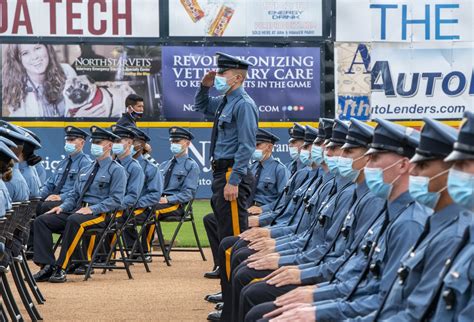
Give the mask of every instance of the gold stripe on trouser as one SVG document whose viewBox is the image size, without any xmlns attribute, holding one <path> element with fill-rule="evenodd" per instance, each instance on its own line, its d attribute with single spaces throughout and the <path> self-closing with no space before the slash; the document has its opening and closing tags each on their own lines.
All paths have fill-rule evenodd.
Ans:
<svg viewBox="0 0 474 322">
<path fill-rule="evenodd" d="M 175 205 L 155 211 L 155 214 L 158 219 L 159 215 L 169 213 L 178 209 L 180 205 L 178 204 Z M 148 232 L 146 242 L 147 240 L 147 247 L 148 251 L 151 251 L 151 241 L 155 231 L 155 225 L 151 225 L 151 226 Z"/>
<path fill-rule="evenodd" d="M 253 278 L 249 284 L 251 284 L 262 281 L 264 279 L 262 278 L 254 278 L 254 280 Z"/>
<path fill-rule="evenodd" d="M 123 216 L 124 210 L 119 210 L 116 215 L 116 218 L 121 218 Z M 110 242 L 110 246 L 111 248 L 114 243 L 115 243 L 116 239 L 116 235 L 115 233 L 112 237 L 111 244 Z M 115 258 L 115 251 L 112 255 L 112 258 Z"/>
<path fill-rule="evenodd" d="M 225 250 L 225 256 L 226 268 L 226 272 L 227 280 L 230 281 L 231 269 L 231 262 L 232 246 Z"/>
<path fill-rule="evenodd" d="M 96 236 L 94 234 L 90 239 L 88 248 L 87 253 L 87 257 L 88 261 L 92 261 L 91 260 L 92 253 L 95 245 Z"/>
<path fill-rule="evenodd" d="M 140 209 L 135 209 L 133 212 L 134 215 L 137 216 L 141 214 L 145 211 L 146 208 L 138 208 Z"/>
<path fill-rule="evenodd" d="M 232 224 L 233 232 L 233 236 L 238 236 L 240 233 L 240 226 L 239 219 L 238 206 L 237 199 L 234 199 L 236 200 L 230 201 L 231 211 Z M 226 182 L 228 182 L 232 171 L 232 167 L 231 169 L 230 167 L 226 173 Z"/>
<path fill-rule="evenodd" d="M 62 265 L 62 269 L 66 269 L 69 261 L 75 249 L 83 234 L 86 227 L 96 224 L 98 224 L 105 221 L 106 215 L 107 214 L 103 214 L 99 217 L 92 220 L 86 221 L 80 224 L 79 228 L 73 240 L 66 253 L 66 255 L 64 261 Z"/>
</svg>

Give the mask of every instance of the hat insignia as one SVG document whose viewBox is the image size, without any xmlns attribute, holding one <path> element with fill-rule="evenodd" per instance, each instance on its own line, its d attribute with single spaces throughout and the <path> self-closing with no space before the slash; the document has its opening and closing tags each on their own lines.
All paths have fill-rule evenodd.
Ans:
<svg viewBox="0 0 474 322">
<path fill-rule="evenodd" d="M 97 128 L 96 127 L 92 127 L 91 132 L 94 133 L 95 133 L 95 132 Z"/>
<path fill-rule="evenodd" d="M 172 128 L 171 131 L 173 133 L 175 133 L 177 129 L 176 128 Z"/>
</svg>

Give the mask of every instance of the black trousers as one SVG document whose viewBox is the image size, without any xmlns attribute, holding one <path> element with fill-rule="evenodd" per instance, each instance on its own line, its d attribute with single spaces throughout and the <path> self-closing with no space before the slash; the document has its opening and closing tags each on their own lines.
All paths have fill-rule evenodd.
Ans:
<svg viewBox="0 0 474 322">
<path fill-rule="evenodd" d="M 36 217 L 38 217 L 44 214 L 55 207 L 61 205 L 63 201 L 43 201 L 39 203 L 38 204 L 36 210 Z M 31 224 L 29 237 L 28 240 L 27 246 L 30 251 L 34 251 L 34 229 L 33 224 L 34 226 L 34 220 Z"/>
<path fill-rule="evenodd" d="M 247 210 L 252 201 L 252 187 L 254 182 L 254 178 L 250 172 L 242 178 L 241 182 L 238 187 L 239 189 L 237 199 L 231 202 L 224 200 L 224 188 L 233 169 L 230 168 L 226 170 L 216 170 L 213 174 L 211 206 L 216 217 L 218 225 L 218 229 L 219 239 L 222 240 L 226 237 L 231 236 L 236 236 L 248 228 L 248 215 Z"/>
<path fill-rule="evenodd" d="M 219 260 L 218 257 L 218 250 L 220 242 L 219 236 L 218 233 L 218 225 L 217 220 L 214 214 L 210 213 L 203 217 L 203 222 L 209 242 L 212 253 L 214 265 L 214 267 L 220 266 Z"/>
<path fill-rule="evenodd" d="M 61 213 L 59 214 L 44 214 L 36 218 L 33 223 L 33 228 L 34 232 L 33 237 L 33 242 L 34 254 L 33 261 L 40 265 L 55 265 L 55 259 L 53 251 L 53 233 L 62 233 L 66 226 L 69 214 L 65 213 Z"/>
<path fill-rule="evenodd" d="M 278 307 L 272 302 L 264 302 L 266 303 L 259 304 L 253 307 L 246 315 L 244 319 L 245 322 L 254 322 L 258 321 L 261 322 L 265 321 L 269 321 L 269 319 L 265 318 L 263 318 L 264 315 L 277 309 Z"/>
<path fill-rule="evenodd" d="M 265 280 L 249 284 L 243 288 L 240 294 L 239 309 L 238 313 L 239 321 L 247 320 L 252 321 L 252 319 L 256 319 L 255 315 L 258 313 L 263 315 L 275 309 L 275 307 L 268 304 L 268 302 L 273 305 L 273 301 L 278 297 L 291 291 L 297 288 L 297 285 L 289 285 L 278 287 L 267 284 Z M 249 314 L 254 307 L 256 307 L 255 311 Z M 266 303 L 267 304 L 257 308 L 257 306 Z"/>
</svg>

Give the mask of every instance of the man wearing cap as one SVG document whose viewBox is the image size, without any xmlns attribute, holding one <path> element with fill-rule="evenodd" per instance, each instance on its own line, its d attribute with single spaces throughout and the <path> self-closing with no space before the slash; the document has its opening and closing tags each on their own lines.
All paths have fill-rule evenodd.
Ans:
<svg viewBox="0 0 474 322">
<path fill-rule="evenodd" d="M 132 129 L 117 125 L 111 126 L 111 131 L 121 139 L 116 140 L 112 147 L 112 153 L 116 156 L 115 160 L 124 168 L 127 175 L 127 184 L 124 197 L 122 201 L 121 208 L 123 210 L 129 208 L 134 208 L 135 205 L 141 193 L 144 183 L 144 173 L 139 163 L 136 159 L 133 159 L 132 150 L 135 134 Z"/>
<path fill-rule="evenodd" d="M 290 176 L 292 176 L 299 170 L 305 166 L 301 162 L 299 157 L 299 153 L 304 143 L 305 133 L 305 127 L 295 122 L 293 126 L 288 130 L 290 138 L 288 146 L 289 148 L 289 153 L 292 160 L 286 166 L 290 172 Z"/>
<path fill-rule="evenodd" d="M 69 192 L 74 188 L 74 183 L 80 171 L 89 166 L 92 162 L 89 156 L 83 152 L 83 148 L 88 135 L 88 133 L 74 126 L 68 126 L 64 128 L 65 134 L 65 141 L 64 150 L 67 155 L 68 156 L 59 162 L 51 177 L 46 181 L 40 192 L 42 202 L 38 204 L 37 213 L 38 216 L 61 204 L 62 200 L 64 200 Z"/>
<path fill-rule="evenodd" d="M 411 161 L 415 166 L 411 172 L 410 183 L 410 192 L 415 199 L 435 211 L 428 220 L 423 234 L 412 249 L 403 257 L 398 270 L 398 278 L 384 293 L 380 294 L 381 300 L 375 303 L 381 304 L 375 316 L 385 320 L 404 320 L 408 321 L 423 320 L 429 310 L 430 300 L 435 297 L 447 260 L 452 260 L 453 250 L 460 249 L 465 243 L 465 235 L 473 221 L 473 213 L 469 211 L 461 204 L 456 204 L 451 197 L 448 184 L 448 177 L 455 173 L 452 168 L 454 161 L 463 160 L 464 150 L 453 151 L 453 146 L 458 147 L 464 143 L 456 142 L 456 131 L 452 128 L 439 122 L 429 119 L 424 119 L 420 145 Z M 465 147 L 473 146 L 472 140 Z M 459 137 L 464 135 L 461 129 Z"/>
<path fill-rule="evenodd" d="M 25 179 L 19 170 L 18 165 L 17 158 L 15 158 L 11 180 L 5 183 L 9 193 L 10 197 L 13 202 L 21 202 L 29 199 L 29 189 Z M 4 143 L 16 154 L 19 150 L 19 144 L 21 148 L 22 139 L 23 137 L 18 133 L 2 127 L 0 127 L 0 140 Z"/>
<path fill-rule="evenodd" d="M 228 236 L 236 236 L 247 228 L 247 210 L 252 191 L 253 177 L 249 169 L 249 162 L 255 147 L 255 140 L 258 124 L 258 110 L 256 104 L 248 95 L 243 87 L 249 65 L 248 62 L 223 53 L 217 53 L 217 59 L 218 71 L 211 71 L 204 76 L 201 86 L 195 97 L 195 109 L 214 118 L 214 123 L 211 138 L 210 151 L 211 165 L 213 169 L 213 176 L 211 206 L 219 224 L 219 234 L 221 239 Z M 214 97 L 209 97 L 209 90 L 213 86 L 224 96 Z"/>
<path fill-rule="evenodd" d="M 248 209 L 250 214 L 252 207 L 257 207 L 274 202 L 283 191 L 288 181 L 289 175 L 288 169 L 279 161 L 272 156 L 274 144 L 280 140 L 277 136 L 270 132 L 262 129 L 258 129 L 256 137 L 256 149 L 252 156 L 254 162 L 251 166 L 251 171 L 255 177 L 255 183 L 253 189 L 253 206 Z M 213 255 L 215 267 L 218 266 L 218 260 L 217 253 L 220 241 L 217 232 L 217 223 L 214 214 L 208 214 L 203 220 L 211 247 Z M 249 222 L 258 220 L 258 216 L 249 216 Z M 205 277 L 214 276 L 206 273 Z M 220 274 L 214 274 L 217 278 Z"/>
<path fill-rule="evenodd" d="M 139 162 L 144 174 L 144 184 L 132 215 L 135 215 L 137 222 L 143 222 L 149 214 L 150 208 L 158 204 L 161 198 L 163 190 L 163 178 L 157 164 L 156 164 L 143 156 L 145 146 L 151 141 L 151 138 L 143 131 L 137 128 L 131 128 L 135 135 L 132 150 L 133 157 Z M 126 228 L 123 235 L 127 248 L 132 248 L 137 238 L 136 230 L 132 228 Z M 145 251 L 149 250 L 146 238 L 148 236 L 142 236 L 141 240 Z"/>
<path fill-rule="evenodd" d="M 91 154 L 95 159 L 92 165 L 82 171 L 75 183 L 74 188 L 67 196 L 60 206 L 55 207 L 45 214 L 37 218 L 34 223 L 34 247 L 35 251 L 33 261 L 43 267 L 35 276 L 36 281 L 47 281 L 61 283 L 66 281 L 66 269 L 85 230 L 100 227 L 104 227 L 107 214 L 120 209 L 125 192 L 126 182 L 126 174 L 124 168 L 111 158 L 112 146 L 114 141 L 121 139 L 117 135 L 94 125 L 91 129 Z M 63 241 L 59 258 L 55 261 L 52 251 L 53 242 L 52 233 L 63 231 Z"/>
<path fill-rule="evenodd" d="M 374 272 L 383 272 L 384 276 L 380 283 L 380 291 L 392 283 L 395 277 L 400 259 L 415 243 L 421 234 L 424 223 L 431 211 L 415 202 L 408 191 L 408 180 L 410 168 L 409 160 L 414 154 L 419 141 L 419 132 L 382 119 L 376 119 L 377 125 L 375 129 L 373 140 L 367 153 L 369 161 L 364 171 L 367 184 L 372 193 L 385 200 L 385 205 L 380 213 L 372 222 L 369 229 L 361 239 L 355 242 L 348 256 L 337 267 L 331 277 L 327 278 L 319 270 L 319 265 L 306 268 L 301 271 L 296 284 L 305 285 L 318 284 L 310 289 L 310 296 L 305 300 L 318 305 L 312 306 L 305 313 L 308 319 L 315 319 L 317 313 L 320 320 L 332 319 L 331 313 L 336 312 L 331 306 L 334 299 L 351 297 L 361 282 L 369 273 L 373 273 L 370 269 L 373 259 L 378 265 Z M 271 315 L 277 315 L 284 311 L 288 311 L 283 314 L 293 314 L 290 306 L 285 306 Z M 331 283 L 321 284 L 324 280 Z"/>
<path fill-rule="evenodd" d="M 144 110 L 144 99 L 138 95 L 134 94 L 127 95 L 125 102 L 126 112 L 122 114 L 121 118 L 117 121 L 117 125 L 125 127 L 136 127 L 136 122 L 143 116 Z"/>
<path fill-rule="evenodd" d="M 32 152 L 28 155 L 27 161 L 30 166 L 34 166 L 35 169 L 40 180 L 40 186 L 41 186 L 45 183 L 47 174 L 46 175 L 46 170 L 42 162 L 42 157 L 35 154 L 34 151 L 35 150 L 39 149 L 39 147 L 34 147 Z M 29 133 L 37 142 L 41 144 L 41 141 L 38 135 L 32 131 L 26 128 L 17 125 L 17 127 Z"/>
<path fill-rule="evenodd" d="M 443 280 L 435 287 L 441 296 L 435 297 L 426 303 L 426 315 L 432 321 L 470 321 L 474 313 L 474 298 L 472 294 L 472 285 L 474 285 L 474 278 L 472 269 L 474 265 L 474 227 L 472 223 L 466 235 L 465 242 L 454 249 L 449 241 L 451 252 L 451 260 L 444 271 Z M 448 174 L 447 190 L 454 202 L 468 210 L 474 211 L 474 113 L 465 112 L 458 136 L 451 153 L 444 161 L 454 163 Z"/>
</svg>

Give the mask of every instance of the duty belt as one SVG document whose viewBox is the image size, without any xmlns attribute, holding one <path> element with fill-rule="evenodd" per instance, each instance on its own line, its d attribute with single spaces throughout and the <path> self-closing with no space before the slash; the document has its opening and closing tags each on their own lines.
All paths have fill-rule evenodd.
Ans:
<svg viewBox="0 0 474 322">
<path fill-rule="evenodd" d="M 220 160 L 215 160 L 211 161 L 211 166 L 213 171 L 226 170 L 234 165 L 234 160 L 230 159 L 218 159 Z"/>
</svg>

